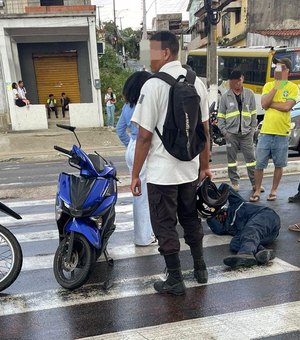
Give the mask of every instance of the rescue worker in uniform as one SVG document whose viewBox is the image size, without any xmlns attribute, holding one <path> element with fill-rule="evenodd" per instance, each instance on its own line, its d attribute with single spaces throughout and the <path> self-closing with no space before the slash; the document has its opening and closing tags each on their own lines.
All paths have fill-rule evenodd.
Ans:
<svg viewBox="0 0 300 340">
<path fill-rule="evenodd" d="M 233 268 L 241 266 L 250 267 L 257 264 L 265 264 L 274 258 L 276 253 L 271 249 L 263 248 L 274 241 L 278 237 L 280 226 L 280 218 L 274 210 L 268 207 L 261 206 L 247 202 L 232 188 L 224 183 L 219 186 L 219 191 L 223 191 L 225 186 L 229 187 L 228 207 L 221 209 L 216 216 L 207 219 L 207 223 L 213 232 L 219 235 L 232 235 L 233 237 L 230 243 L 230 250 L 237 253 L 236 255 L 230 255 L 223 260 L 225 264 Z"/>
<path fill-rule="evenodd" d="M 239 182 L 240 178 L 237 169 L 237 155 L 239 148 L 243 154 L 246 164 L 249 179 L 252 185 L 252 189 L 255 190 L 255 183 L 254 174 L 256 162 L 255 159 L 255 153 L 253 141 L 254 132 L 257 125 L 257 116 L 255 99 L 253 91 L 243 87 L 244 75 L 238 70 L 233 70 L 229 77 L 229 90 L 226 91 L 221 98 L 218 116 L 218 126 L 226 141 L 228 165 L 228 175 L 235 191 L 239 191 Z"/>
</svg>

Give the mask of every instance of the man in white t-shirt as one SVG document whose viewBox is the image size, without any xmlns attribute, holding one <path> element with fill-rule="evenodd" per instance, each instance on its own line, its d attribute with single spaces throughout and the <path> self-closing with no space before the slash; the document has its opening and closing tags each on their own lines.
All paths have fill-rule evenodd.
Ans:
<svg viewBox="0 0 300 340">
<path fill-rule="evenodd" d="M 161 140 L 155 131 L 155 127 L 162 131 L 167 111 L 170 86 L 159 78 L 153 78 L 147 81 L 142 88 L 140 97 L 131 121 L 139 125 L 139 133 L 137 139 L 132 178 L 131 189 L 134 196 L 142 195 L 139 174 L 146 158 L 147 158 L 147 166 L 146 170 L 149 206 L 153 230 L 159 242 L 159 251 L 164 257 L 168 273 L 167 281 L 158 281 L 154 283 L 154 289 L 160 293 L 168 293 L 176 295 L 181 295 L 185 293 L 185 287 L 181 271 L 179 256 L 180 246 L 179 237 L 176 229 L 177 217 L 184 230 L 185 241 L 190 247 L 194 262 L 194 276 L 199 283 L 207 283 L 207 271 L 203 256 L 203 249 L 202 245 L 203 233 L 201 222 L 198 218 L 196 206 L 196 189 L 199 181 L 206 176 L 212 175 L 209 169 L 209 140 L 207 91 L 203 83 L 196 76 L 195 87 L 201 99 L 200 105 L 207 143 L 202 153 L 191 161 L 181 161 L 169 154 L 164 147 Z M 173 33 L 166 31 L 154 33 L 150 41 L 151 67 L 152 72 L 166 72 L 176 79 L 181 75 L 186 75 L 186 71 L 177 59 L 179 47 L 178 40 Z"/>
</svg>

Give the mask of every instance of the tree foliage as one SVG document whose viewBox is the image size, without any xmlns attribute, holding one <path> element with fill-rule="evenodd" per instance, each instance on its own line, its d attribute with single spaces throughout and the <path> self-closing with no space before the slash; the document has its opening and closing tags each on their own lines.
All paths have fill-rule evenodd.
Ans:
<svg viewBox="0 0 300 340">
<path fill-rule="evenodd" d="M 110 46 L 106 46 L 105 54 L 100 57 L 99 63 L 100 69 L 101 87 L 101 91 L 103 98 L 103 104 L 104 102 L 104 96 L 106 93 L 108 87 L 112 87 L 113 91 L 117 98 L 116 109 L 116 117 L 118 117 L 121 109 L 124 103 L 122 99 L 122 92 L 124 84 L 126 80 L 132 72 L 128 69 L 124 69 L 120 63 L 119 57 L 117 55 L 114 49 Z"/>
</svg>

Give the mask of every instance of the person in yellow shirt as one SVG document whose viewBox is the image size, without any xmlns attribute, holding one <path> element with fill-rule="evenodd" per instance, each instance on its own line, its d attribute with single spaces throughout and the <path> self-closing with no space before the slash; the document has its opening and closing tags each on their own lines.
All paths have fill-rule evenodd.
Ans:
<svg viewBox="0 0 300 340">
<path fill-rule="evenodd" d="M 273 61 L 276 65 L 274 76 L 275 80 L 271 82 L 266 83 L 263 89 L 261 101 L 262 106 L 265 111 L 264 118 L 256 150 L 255 188 L 258 188 L 250 198 L 250 202 L 257 202 L 260 198 L 260 193 L 259 189 L 262 183 L 264 169 L 268 166 L 269 159 L 272 158 L 275 167 L 273 177 L 272 187 L 268 196 L 267 200 L 272 201 L 276 200 L 276 194 L 283 172 L 283 168 L 287 165 L 288 155 L 288 138 L 291 120 L 290 115 L 290 110 L 295 104 L 298 97 L 298 86 L 288 80 L 289 71 L 293 69 L 289 58 L 275 59 L 274 57 Z"/>
</svg>

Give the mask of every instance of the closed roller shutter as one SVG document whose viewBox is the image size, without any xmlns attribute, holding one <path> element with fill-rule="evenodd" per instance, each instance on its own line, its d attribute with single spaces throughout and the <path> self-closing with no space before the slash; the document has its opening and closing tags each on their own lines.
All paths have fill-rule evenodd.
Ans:
<svg viewBox="0 0 300 340">
<path fill-rule="evenodd" d="M 45 104 L 50 93 L 53 93 L 57 101 L 58 105 L 60 105 L 61 92 L 65 92 L 70 99 L 71 103 L 80 103 L 80 94 L 77 63 L 77 53 L 64 53 L 66 54 L 50 55 L 33 55 L 36 80 L 37 84 L 39 103 L 41 104 Z"/>
</svg>

